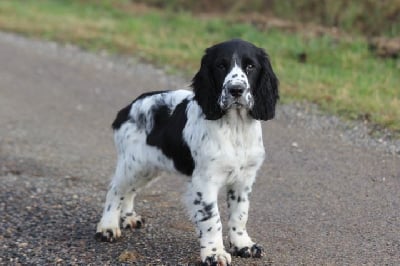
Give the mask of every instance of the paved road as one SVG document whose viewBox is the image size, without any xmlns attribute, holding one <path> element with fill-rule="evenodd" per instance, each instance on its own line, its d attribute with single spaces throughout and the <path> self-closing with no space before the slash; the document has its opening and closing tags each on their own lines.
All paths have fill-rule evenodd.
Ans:
<svg viewBox="0 0 400 266">
<path fill-rule="evenodd" d="M 133 261 L 140 265 L 180 265 L 195 264 L 199 258 L 198 244 L 192 225 L 188 221 L 180 198 L 185 185 L 184 177 L 166 176 L 147 189 L 140 197 L 139 211 L 146 219 L 146 227 L 140 230 L 123 232 L 123 238 L 115 244 L 99 243 L 94 240 L 95 226 L 100 216 L 107 184 L 115 163 L 115 155 L 110 124 L 118 110 L 141 92 L 157 89 L 186 87 L 190 80 L 168 76 L 152 67 L 131 60 L 85 53 L 74 48 L 25 39 L 7 34 L 0 35 L 0 264 L 115 264 L 125 261 Z M 249 232 L 267 251 L 266 257 L 261 260 L 233 259 L 235 265 L 355 264 L 396 265 L 400 262 L 400 158 L 371 147 L 360 147 L 341 140 L 339 130 L 312 129 L 279 112 L 278 119 L 264 124 L 264 141 L 269 156 L 261 170 L 252 196 Z"/>
</svg>

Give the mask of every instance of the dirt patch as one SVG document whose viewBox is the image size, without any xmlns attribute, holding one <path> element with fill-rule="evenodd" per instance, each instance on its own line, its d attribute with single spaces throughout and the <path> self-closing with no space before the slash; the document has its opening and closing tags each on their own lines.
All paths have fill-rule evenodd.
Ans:
<svg viewBox="0 0 400 266">
<path fill-rule="evenodd" d="M 395 59 L 400 57 L 400 38 L 399 38 L 376 37 L 369 40 L 369 46 L 370 50 L 378 56 L 384 58 L 391 58 Z"/>
</svg>

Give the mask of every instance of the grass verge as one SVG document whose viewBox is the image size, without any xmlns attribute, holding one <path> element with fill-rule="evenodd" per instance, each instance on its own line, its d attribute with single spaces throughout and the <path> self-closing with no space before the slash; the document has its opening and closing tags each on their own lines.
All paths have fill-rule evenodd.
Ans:
<svg viewBox="0 0 400 266">
<path fill-rule="evenodd" d="M 328 36 L 316 37 L 304 37 L 304 34 L 283 32 L 275 29 L 260 31 L 250 24 L 244 23 L 233 23 L 228 19 L 214 17 L 202 18 L 183 12 L 162 11 L 132 4 L 130 1 L 118 0 L 105 1 L 97 0 L 1 0 L 0 5 L 0 29 L 61 42 L 73 43 L 87 49 L 96 51 L 105 49 L 113 53 L 121 53 L 141 58 L 147 61 L 192 75 L 198 69 L 200 59 L 205 48 L 217 42 L 236 37 L 245 39 L 265 48 L 270 55 L 274 68 L 280 80 L 283 101 L 304 100 L 316 103 L 324 110 L 352 119 L 364 118 L 372 123 L 386 127 L 396 132 L 400 132 L 400 62 L 395 60 L 382 60 L 374 58 L 369 52 L 366 42 L 362 38 L 354 37 L 352 41 L 336 39 Z M 298 60 L 301 54 L 306 55 L 306 60 Z"/>
</svg>

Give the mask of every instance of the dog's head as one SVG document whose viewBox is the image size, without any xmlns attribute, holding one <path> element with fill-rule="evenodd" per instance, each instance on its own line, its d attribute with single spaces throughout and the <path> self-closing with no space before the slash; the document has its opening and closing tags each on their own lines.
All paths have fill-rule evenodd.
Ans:
<svg viewBox="0 0 400 266">
<path fill-rule="evenodd" d="M 201 107 L 207 119 L 214 120 L 221 118 L 229 108 L 245 108 L 254 119 L 261 120 L 268 120 L 274 118 L 276 101 L 279 99 L 278 88 L 278 81 L 273 71 L 267 55 L 263 49 L 259 48 L 248 42 L 238 39 L 234 39 L 229 41 L 217 44 L 207 49 L 201 61 L 201 65 L 200 69 L 193 79 L 192 85 L 195 93 L 195 99 Z"/>
</svg>

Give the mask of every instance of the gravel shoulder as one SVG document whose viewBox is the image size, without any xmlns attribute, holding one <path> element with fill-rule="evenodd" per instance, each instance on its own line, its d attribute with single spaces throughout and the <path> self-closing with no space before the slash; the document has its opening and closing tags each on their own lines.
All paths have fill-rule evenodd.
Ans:
<svg viewBox="0 0 400 266">
<path fill-rule="evenodd" d="M 147 219 L 144 229 L 123 232 L 122 240 L 112 244 L 96 242 L 94 238 L 96 223 L 100 218 L 107 185 L 116 160 L 110 125 L 117 111 L 143 91 L 186 88 L 191 80 L 180 77 L 166 75 L 163 71 L 129 58 L 114 57 L 106 54 L 93 55 L 73 47 L 23 38 L 15 35 L 0 33 L 0 136 L 0 264 L 8 265 L 85 264 L 101 265 L 133 263 L 139 265 L 194 265 L 199 261 L 197 240 L 180 199 L 187 181 L 179 176 L 164 176 L 139 196 L 138 211 Z M 277 118 L 264 124 L 264 141 L 268 156 L 259 174 L 251 202 L 249 232 L 268 252 L 262 260 L 233 258 L 234 265 L 347 264 L 396 265 L 400 260 L 400 141 L 392 139 L 387 132 L 374 139 L 368 136 L 369 128 L 362 123 L 344 122 L 335 117 L 323 115 L 313 105 L 280 105 Z M 222 213 L 227 210 L 222 202 Z"/>
</svg>

